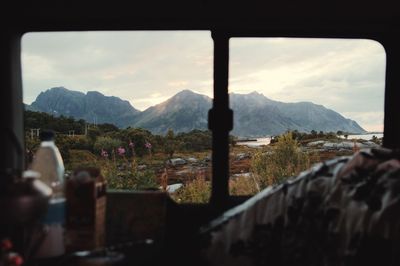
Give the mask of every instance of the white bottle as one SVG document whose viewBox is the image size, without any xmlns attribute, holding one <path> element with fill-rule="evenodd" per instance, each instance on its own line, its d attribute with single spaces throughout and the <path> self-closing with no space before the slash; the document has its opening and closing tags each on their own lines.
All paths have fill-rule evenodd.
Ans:
<svg viewBox="0 0 400 266">
<path fill-rule="evenodd" d="M 64 164 L 60 153 L 54 142 L 54 132 L 50 131 L 43 131 L 40 136 L 41 142 L 40 146 L 35 154 L 31 167 L 31 169 L 40 173 L 41 180 L 53 189 L 53 193 L 49 203 L 48 210 L 46 216 L 42 221 L 45 235 L 35 255 L 36 258 L 53 258 L 61 256 L 65 253 L 65 231 L 65 210 L 66 202 L 64 191 Z"/>
</svg>

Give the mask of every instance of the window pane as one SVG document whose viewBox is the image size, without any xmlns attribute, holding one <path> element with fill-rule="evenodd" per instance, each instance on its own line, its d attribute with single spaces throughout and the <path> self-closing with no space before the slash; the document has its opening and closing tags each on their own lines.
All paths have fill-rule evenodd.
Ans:
<svg viewBox="0 0 400 266">
<path fill-rule="evenodd" d="M 22 41 L 22 54 L 24 97 L 26 112 L 25 126 L 27 148 L 32 156 L 38 145 L 37 132 L 49 127 L 57 132 L 56 143 L 61 150 L 68 174 L 79 166 L 99 166 L 108 182 L 108 188 L 141 190 L 152 189 L 166 189 L 177 201 L 208 201 L 210 180 L 211 136 L 207 129 L 207 111 L 211 108 L 212 86 L 212 39 L 209 31 L 112 31 L 108 32 L 47 32 L 26 34 Z M 198 190 L 199 197 L 191 197 L 190 189 Z"/>
<path fill-rule="evenodd" d="M 232 132 L 233 137 L 237 142 L 231 149 L 231 194 L 253 194 L 267 186 L 279 183 L 318 162 L 338 156 L 349 155 L 364 147 L 373 147 L 382 143 L 383 131 L 383 112 L 386 58 L 384 48 L 375 41 L 360 39 L 311 39 L 289 38 L 232 38 L 230 42 L 230 75 L 229 80 L 230 104 L 234 112 L 234 128 Z"/>
</svg>

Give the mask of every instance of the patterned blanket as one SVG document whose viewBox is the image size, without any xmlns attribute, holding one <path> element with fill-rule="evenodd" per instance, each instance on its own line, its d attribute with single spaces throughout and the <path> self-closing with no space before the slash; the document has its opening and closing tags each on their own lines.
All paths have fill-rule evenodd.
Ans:
<svg viewBox="0 0 400 266">
<path fill-rule="evenodd" d="M 226 212 L 220 217 L 201 229 L 201 255 L 207 265 L 305 265 L 309 266 L 318 265 L 340 266 L 345 265 L 400 265 L 400 152 L 381 148 L 361 151 L 350 157 L 343 157 L 324 162 L 276 187 L 269 187 L 242 204 Z"/>
</svg>

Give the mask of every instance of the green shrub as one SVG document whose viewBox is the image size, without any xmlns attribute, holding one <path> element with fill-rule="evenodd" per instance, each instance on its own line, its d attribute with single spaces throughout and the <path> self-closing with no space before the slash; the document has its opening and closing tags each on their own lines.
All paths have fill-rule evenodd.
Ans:
<svg viewBox="0 0 400 266">
<path fill-rule="evenodd" d="M 187 182 L 184 186 L 171 196 L 175 201 L 182 203 L 208 203 L 210 198 L 211 192 L 211 182 L 205 180 L 204 176 L 199 175 L 191 181 Z"/>
<path fill-rule="evenodd" d="M 100 155 L 102 150 L 104 150 L 108 152 L 110 154 L 112 154 L 112 151 L 116 149 L 122 145 L 122 143 L 120 140 L 111 138 L 109 137 L 98 137 L 94 144 L 94 149 L 95 153 Z"/>
<path fill-rule="evenodd" d="M 211 149 L 212 141 L 212 135 L 210 131 L 206 131 L 198 130 L 197 129 L 186 133 L 179 133 L 176 137 L 176 139 L 180 145 L 179 145 L 181 150 L 184 151 L 194 151 L 199 152 Z"/>
<path fill-rule="evenodd" d="M 143 190 L 153 189 L 158 189 L 158 185 L 156 181 L 156 176 L 153 170 L 149 170 L 139 171 L 136 169 L 136 165 L 127 164 L 127 162 L 118 162 L 118 163 L 105 159 L 101 165 L 101 171 L 107 182 L 107 187 L 111 189 Z"/>
<path fill-rule="evenodd" d="M 93 143 L 90 142 L 89 138 L 83 135 L 78 135 L 74 136 L 69 136 L 70 142 L 70 149 L 83 150 L 93 151 Z"/>
<path fill-rule="evenodd" d="M 70 158 L 70 153 L 71 139 L 69 136 L 58 134 L 56 134 L 55 139 L 55 144 L 58 148 L 61 154 L 64 163 L 68 163 Z"/>
<path fill-rule="evenodd" d="M 73 170 L 80 167 L 98 167 L 99 165 L 98 159 L 94 154 L 89 151 L 85 150 L 76 150 L 73 149 L 69 150 L 70 155 L 70 159 L 68 163 L 66 165 L 66 169 Z"/>
<path fill-rule="evenodd" d="M 164 151 L 168 158 L 172 158 L 173 156 L 173 155 L 177 149 L 178 145 L 178 142 L 175 137 L 174 133 L 172 129 L 169 129 L 165 137 L 164 146 Z"/>
<path fill-rule="evenodd" d="M 113 134 L 119 139 L 123 141 L 122 142 L 126 148 L 130 144 L 128 143 L 133 142 L 135 155 L 138 156 L 143 157 L 141 156 L 147 155 L 153 151 L 155 147 L 153 146 L 150 151 L 146 147 L 146 143 L 150 143 L 153 145 L 155 144 L 153 139 L 154 137 L 151 133 L 150 131 L 144 129 L 138 128 L 126 128 L 128 129 L 120 130 L 117 134 Z M 129 151 L 130 152 L 130 149 L 126 149 Z M 130 153 L 128 154 L 131 155 Z"/>
<path fill-rule="evenodd" d="M 278 137 L 274 146 L 268 150 L 263 150 L 256 152 L 252 158 L 251 165 L 251 169 L 261 189 L 266 187 L 272 185 L 282 182 L 285 178 L 298 175 L 302 171 L 310 167 L 310 161 L 308 155 L 300 150 L 298 142 L 293 137 L 291 132 L 290 132 Z"/>
<path fill-rule="evenodd" d="M 237 196 L 249 195 L 253 195 L 259 192 L 259 188 L 258 184 L 254 178 L 252 177 L 240 176 L 232 180 L 231 178 L 229 181 L 229 187 L 230 195 Z"/>
</svg>

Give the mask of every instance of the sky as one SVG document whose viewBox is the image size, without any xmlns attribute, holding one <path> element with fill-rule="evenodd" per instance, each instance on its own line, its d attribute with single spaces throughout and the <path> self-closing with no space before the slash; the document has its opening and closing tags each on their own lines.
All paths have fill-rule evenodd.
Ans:
<svg viewBox="0 0 400 266">
<path fill-rule="evenodd" d="M 121 31 L 119 32 L 73 32 L 29 33 L 22 38 L 22 61 L 24 102 L 30 104 L 40 92 L 53 87 L 63 86 L 68 89 L 85 92 L 95 90 L 109 96 L 116 96 L 129 101 L 137 109 L 142 110 L 166 100 L 183 89 L 188 89 L 212 97 L 213 85 L 213 44 L 210 31 L 143 31 L 131 32 Z M 383 107 L 386 57 L 384 49 L 379 43 L 371 40 L 276 38 L 231 38 L 230 46 L 229 92 L 248 93 L 256 91 L 271 99 L 286 102 L 310 101 L 334 110 L 346 117 L 355 120 L 367 131 L 383 131 Z"/>
</svg>

